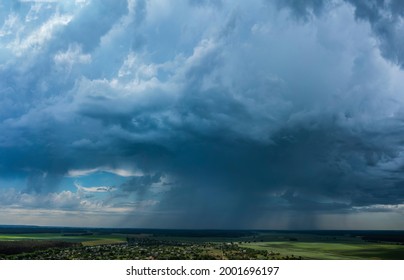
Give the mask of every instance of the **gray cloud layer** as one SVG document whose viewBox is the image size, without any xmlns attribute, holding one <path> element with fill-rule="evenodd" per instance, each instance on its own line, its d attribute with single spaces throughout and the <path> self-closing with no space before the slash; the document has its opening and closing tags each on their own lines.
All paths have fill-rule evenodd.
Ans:
<svg viewBox="0 0 404 280">
<path fill-rule="evenodd" d="M 2 177 L 27 176 L 25 191 L 31 193 L 46 193 L 57 189 L 59 181 L 72 169 L 89 169 L 103 166 L 140 169 L 145 175 L 132 178 L 118 187 L 123 192 L 148 197 L 152 183 L 161 183 L 163 176 L 170 176 L 170 190 L 163 193 L 157 211 L 175 214 L 156 220 L 166 225 L 228 227 L 257 226 L 255 221 L 293 210 L 304 220 L 313 212 L 343 213 L 357 207 L 402 204 L 404 192 L 402 135 L 403 107 L 403 43 L 401 37 L 403 6 L 400 1 L 314 1 L 260 1 L 235 3 L 227 1 L 184 1 L 174 7 L 165 2 L 131 1 L 89 1 L 81 3 L 35 3 L 14 1 L 1 4 L 0 99 L 0 173 Z"/>
</svg>

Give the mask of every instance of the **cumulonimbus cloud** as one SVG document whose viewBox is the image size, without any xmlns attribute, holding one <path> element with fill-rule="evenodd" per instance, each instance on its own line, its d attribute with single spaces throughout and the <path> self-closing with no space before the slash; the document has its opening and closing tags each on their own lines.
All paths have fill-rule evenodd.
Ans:
<svg viewBox="0 0 404 280">
<path fill-rule="evenodd" d="M 160 201 L 150 206 L 173 225 L 192 227 L 197 220 L 201 227 L 266 226 L 262 219 L 275 213 L 304 213 L 303 218 L 320 213 L 347 213 L 370 208 L 374 205 L 402 205 L 403 159 L 402 139 L 403 99 L 402 42 L 399 35 L 403 16 L 400 1 L 262 1 L 244 2 L 182 1 L 174 6 L 164 1 L 129 1 L 24 2 L 2 3 L 0 15 L 0 153 L 0 176 L 26 178 L 27 185 L 21 186 L 23 193 L 42 194 L 59 192 L 63 178 L 87 176 L 100 172 L 108 172 L 128 179 L 113 186 L 115 190 L 109 201 L 129 195 L 127 200 L 156 199 Z M 99 190 L 87 186 L 87 192 Z M 151 191 L 158 186 L 163 192 Z M 165 222 L 155 217 L 156 224 Z"/>
</svg>

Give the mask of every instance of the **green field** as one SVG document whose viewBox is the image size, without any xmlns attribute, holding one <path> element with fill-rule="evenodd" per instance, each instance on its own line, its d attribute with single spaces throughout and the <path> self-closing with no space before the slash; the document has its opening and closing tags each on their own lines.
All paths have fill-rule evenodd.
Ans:
<svg viewBox="0 0 404 280">
<path fill-rule="evenodd" d="M 300 256 L 304 259 L 343 260 L 368 259 L 404 259 L 404 245 L 369 243 L 350 243 L 308 242 L 290 242 L 259 242 L 251 244 L 242 244 L 238 246 L 259 250 L 265 250 L 280 253 L 281 256 L 291 255 L 296 256 Z"/>
<path fill-rule="evenodd" d="M 280 254 L 280 256 L 298 256 L 304 259 L 337 260 L 379 259 L 383 259 L 387 260 L 394 259 L 404 260 L 404 244 L 395 242 L 368 242 L 364 240 L 359 236 L 355 236 L 346 234 L 342 235 L 319 235 L 308 233 L 268 233 L 262 233 L 256 235 L 251 242 L 243 242 L 238 246 L 258 250 L 264 250 Z"/>
<path fill-rule="evenodd" d="M 62 234 L 48 233 L 32 233 L 28 234 L 0 234 L 0 241 L 8 241 L 31 240 L 56 240 L 60 241 L 80 243 L 85 246 L 90 246 L 106 244 L 114 244 L 119 243 L 126 242 L 126 235 L 118 234 L 103 235 L 103 234 L 86 235 L 68 236 Z"/>
<path fill-rule="evenodd" d="M 66 232 L 62 231 L 48 233 L 44 232 L 0 233 L 0 259 L 128 259 L 291 259 L 340 260 L 380 259 L 385 260 L 404 260 L 404 232 L 378 232 L 374 231 L 360 232 L 303 232 L 271 231 L 228 232 L 224 231 L 212 232 L 151 230 L 143 232 L 138 230 L 128 231 L 96 229 Z"/>
</svg>

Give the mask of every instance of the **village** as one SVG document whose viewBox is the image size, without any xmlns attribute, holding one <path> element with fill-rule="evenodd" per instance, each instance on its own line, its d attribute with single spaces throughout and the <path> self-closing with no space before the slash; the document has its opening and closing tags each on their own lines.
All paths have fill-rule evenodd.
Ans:
<svg viewBox="0 0 404 280">
<path fill-rule="evenodd" d="M 76 246 L 65 248 L 51 248 L 33 252 L 14 255 L 0 256 L 0 259 L 47 260 L 209 260 L 232 259 L 230 260 L 281 259 L 301 259 L 300 257 L 292 256 L 282 256 L 278 253 L 265 250 L 258 250 L 241 247 L 237 242 L 217 243 L 213 242 L 199 243 L 169 241 L 165 241 L 146 238 L 127 238 L 127 242 L 116 244 L 108 244 L 92 246 Z"/>
</svg>

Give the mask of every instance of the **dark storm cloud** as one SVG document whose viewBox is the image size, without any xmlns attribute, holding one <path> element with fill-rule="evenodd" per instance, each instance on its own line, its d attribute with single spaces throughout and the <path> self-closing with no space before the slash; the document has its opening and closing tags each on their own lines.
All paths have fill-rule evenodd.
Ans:
<svg viewBox="0 0 404 280">
<path fill-rule="evenodd" d="M 261 221 L 289 213 L 296 215 L 291 224 L 316 226 L 315 213 L 343 213 L 376 205 L 397 205 L 403 203 L 404 162 L 402 145 L 403 99 L 400 95 L 403 74 L 399 67 L 385 61 L 383 57 L 402 66 L 399 34 L 402 9 L 399 2 L 331 2 L 314 0 L 241 3 L 235 5 L 225 1 L 183 1 L 175 7 L 152 1 L 84 1 L 83 6 L 57 6 L 33 27 L 28 28 L 25 21 L 30 9 L 18 12 L 12 28 L 4 22 L 0 30 L 3 46 L 0 55 L 0 130 L 0 176 L 26 176 L 25 193 L 44 194 L 56 191 L 60 180 L 72 170 L 112 170 L 117 169 L 140 170 L 142 175 L 131 175 L 108 199 L 113 201 L 124 196 L 139 199 L 155 198 L 154 211 L 166 214 L 149 218 L 159 225 L 186 227 L 257 227 L 267 225 Z M 20 30 L 22 40 L 8 32 L 13 28 Z M 375 48 L 374 37 L 378 38 L 382 57 Z M 73 205 L 82 197 L 74 196 Z M 157 186 L 165 190 L 150 191 Z"/>
<path fill-rule="evenodd" d="M 370 144 L 326 122 L 323 129 L 294 128 L 290 131 L 281 132 L 275 136 L 274 142 L 270 144 L 248 143 L 218 139 L 207 139 L 199 145 L 184 148 L 184 156 L 179 150 L 176 155 L 182 159 L 172 165 L 179 169 L 168 171 L 180 177 L 184 186 L 166 194 L 166 198 L 161 206 L 165 210 L 175 210 L 180 204 L 187 212 L 178 216 L 178 220 L 186 219 L 191 224 L 194 217 L 214 223 L 229 227 L 238 223 L 243 224 L 252 223 L 256 217 L 275 214 L 283 211 L 326 212 L 338 212 L 347 210 L 354 206 L 370 205 L 375 203 L 398 204 L 402 202 L 403 190 L 396 186 L 394 182 L 385 182 L 389 174 L 374 174 L 368 166 L 367 158 L 369 152 L 366 146 Z M 389 160 L 388 150 L 378 151 L 385 160 Z M 216 212 L 229 214 L 216 216 Z"/>
<path fill-rule="evenodd" d="M 318 15 L 322 10 L 324 6 L 324 4 L 328 1 L 324 0 L 310 0 L 306 1 L 292 0 L 280 0 L 276 2 L 279 7 L 286 7 L 290 8 L 293 13 L 296 17 L 305 19 L 309 19 L 310 15 L 313 14 Z"/>
<path fill-rule="evenodd" d="M 161 182 L 161 174 L 155 174 L 153 175 L 135 176 L 122 184 L 119 187 L 119 189 L 125 192 L 132 193 L 130 192 L 135 192 L 138 196 L 142 197 L 149 191 L 152 184 Z"/>
<path fill-rule="evenodd" d="M 221 7 L 222 5 L 222 1 L 218 0 L 189 0 L 189 3 L 192 5 L 200 6 L 211 5 L 218 7 Z"/>
<path fill-rule="evenodd" d="M 401 35 L 404 30 L 401 23 L 404 16 L 404 3 L 400 0 L 345 0 L 345 2 L 350 3 L 355 9 L 355 15 L 358 20 L 364 20 L 370 24 L 375 35 L 378 39 L 381 51 L 383 56 L 402 67 L 404 66 L 404 40 Z M 319 15 L 322 11 L 330 7 L 333 8 L 332 1 L 322 0 L 299 1 L 291 0 L 286 1 L 279 1 L 277 2 L 280 7 L 288 7 L 297 18 L 302 18 L 306 20 L 312 15 Z"/>
<path fill-rule="evenodd" d="M 92 1 L 76 15 L 76 19 L 71 22 L 63 31 L 59 39 L 66 39 L 69 41 L 65 42 L 57 41 L 66 45 L 71 42 L 77 42 L 83 47 L 83 51 L 87 52 L 91 51 L 99 45 L 101 37 L 107 33 L 111 28 L 123 15 L 127 13 L 127 1 L 123 0 L 113 1 L 107 0 L 109 1 Z"/>
<path fill-rule="evenodd" d="M 390 1 L 380 1 L 376 0 L 372 1 L 350 0 L 349 2 L 355 6 L 355 14 L 358 19 L 365 20 L 371 24 L 373 32 L 374 32 L 380 41 L 380 47 L 382 54 L 393 62 L 399 64 L 402 68 L 404 65 L 404 40 L 401 35 L 404 30 L 401 23 L 404 15 L 404 5 L 403 1 L 396 0 Z"/>
</svg>

